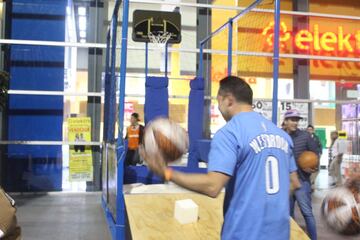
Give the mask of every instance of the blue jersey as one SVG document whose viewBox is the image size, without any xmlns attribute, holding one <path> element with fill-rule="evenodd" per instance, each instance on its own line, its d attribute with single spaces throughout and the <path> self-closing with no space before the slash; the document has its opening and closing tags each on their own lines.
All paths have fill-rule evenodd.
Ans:
<svg viewBox="0 0 360 240">
<path fill-rule="evenodd" d="M 296 171 L 296 166 L 293 154 L 293 144 L 288 134 L 256 112 L 244 112 L 236 115 L 222 128 L 216 133 L 211 143 L 208 171 L 220 172 L 231 176 L 226 188 L 224 203 L 224 222 L 222 230 L 222 240 L 228 240 L 244 239 L 249 240 L 288 240 L 290 235 L 289 196 L 290 172 Z"/>
</svg>

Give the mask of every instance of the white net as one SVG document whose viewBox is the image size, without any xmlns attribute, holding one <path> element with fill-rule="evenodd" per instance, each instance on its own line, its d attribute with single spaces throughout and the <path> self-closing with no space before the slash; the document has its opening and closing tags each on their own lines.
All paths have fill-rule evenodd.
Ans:
<svg viewBox="0 0 360 240">
<path fill-rule="evenodd" d="M 154 35 L 153 33 L 149 32 L 148 36 L 150 40 L 150 42 L 155 44 L 159 49 L 164 49 L 165 45 L 170 38 L 171 37 L 171 33 L 167 32 L 165 32 L 161 34 Z"/>
</svg>

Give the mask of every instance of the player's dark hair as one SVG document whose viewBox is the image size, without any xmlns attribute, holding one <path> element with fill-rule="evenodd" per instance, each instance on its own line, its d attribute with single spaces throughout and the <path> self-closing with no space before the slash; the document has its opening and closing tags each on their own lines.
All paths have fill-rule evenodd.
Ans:
<svg viewBox="0 0 360 240">
<path fill-rule="evenodd" d="M 246 103 L 247 104 L 252 105 L 253 99 L 253 92 L 251 88 L 247 82 L 243 79 L 235 76 L 227 76 L 220 81 L 219 95 L 223 96 L 229 93 L 233 95 L 237 101 L 238 102 Z"/>
<path fill-rule="evenodd" d="M 306 127 L 308 128 L 310 128 L 314 129 L 314 126 L 310 124 Z"/>
</svg>

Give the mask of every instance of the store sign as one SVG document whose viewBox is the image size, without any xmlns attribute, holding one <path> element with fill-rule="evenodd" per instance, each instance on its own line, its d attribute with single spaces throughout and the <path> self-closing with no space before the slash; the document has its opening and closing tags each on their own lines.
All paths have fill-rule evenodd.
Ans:
<svg viewBox="0 0 360 240">
<path fill-rule="evenodd" d="M 72 118 L 68 118 L 68 140 L 71 142 L 77 142 L 76 145 L 70 145 L 69 166 L 69 182 L 84 181 L 93 181 L 93 170 L 92 151 L 90 145 L 79 145 L 78 143 L 85 142 L 91 142 L 91 118 L 87 117 L 76 117 Z"/>
<path fill-rule="evenodd" d="M 328 31 L 321 34 L 321 26 L 318 24 L 314 24 L 312 28 L 313 30 L 312 32 L 306 29 L 302 29 L 297 32 L 290 33 L 287 26 L 284 22 L 280 22 L 280 47 L 284 49 L 285 43 L 293 39 L 295 46 L 299 50 L 307 50 L 311 49 L 315 51 L 335 52 L 339 51 L 352 53 L 356 51 L 360 51 L 360 30 L 358 30 L 354 33 L 345 33 L 343 26 L 338 26 L 336 32 Z M 262 35 L 266 36 L 266 42 L 268 46 L 273 46 L 273 38 L 274 22 L 270 22 L 267 27 L 263 28 Z"/>
<path fill-rule="evenodd" d="M 294 109 L 298 110 L 300 114 L 303 119 L 299 121 L 299 128 L 304 130 L 307 126 L 309 121 L 308 120 L 308 104 L 306 103 L 283 102 L 280 102 L 278 106 L 278 118 L 277 116 L 278 121 L 277 126 L 281 126 L 285 112 L 289 110 Z M 254 111 L 258 112 L 266 118 L 270 120 L 272 120 L 272 102 L 270 101 L 260 101 L 260 100 L 254 102 L 253 107 Z"/>
</svg>

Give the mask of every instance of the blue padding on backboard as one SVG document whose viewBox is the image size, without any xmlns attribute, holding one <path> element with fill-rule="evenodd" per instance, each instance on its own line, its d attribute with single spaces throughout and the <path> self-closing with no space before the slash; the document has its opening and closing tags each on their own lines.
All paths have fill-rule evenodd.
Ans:
<svg viewBox="0 0 360 240">
<path fill-rule="evenodd" d="M 145 105 L 144 104 L 145 124 L 146 124 L 150 121 L 158 117 L 168 117 L 169 108 L 168 103 L 168 77 L 152 77 L 150 76 L 146 78 Z"/>
<path fill-rule="evenodd" d="M 160 77 L 148 76 L 145 83 L 146 87 L 149 87 L 155 89 L 160 89 L 167 88 L 168 86 L 168 78 L 166 77 Z"/>
<path fill-rule="evenodd" d="M 199 157 L 199 153 L 197 149 L 197 140 L 202 139 L 203 123 L 204 97 L 204 79 L 201 77 L 197 77 L 190 81 L 190 89 L 191 87 L 189 98 L 188 122 L 189 144 L 189 154 L 188 167 L 195 168 L 198 166 Z"/>
<path fill-rule="evenodd" d="M 190 89 L 193 90 L 197 90 L 204 91 L 204 79 L 200 77 L 198 77 L 194 78 L 194 79 L 190 81 Z"/>
</svg>

